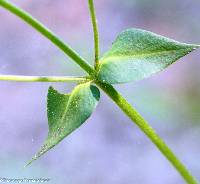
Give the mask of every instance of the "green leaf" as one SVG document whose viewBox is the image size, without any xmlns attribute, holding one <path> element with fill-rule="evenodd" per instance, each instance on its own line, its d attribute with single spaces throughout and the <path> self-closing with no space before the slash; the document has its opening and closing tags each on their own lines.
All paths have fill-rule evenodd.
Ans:
<svg viewBox="0 0 200 184">
<path fill-rule="evenodd" d="M 84 123 L 90 116 L 94 110 L 100 98 L 100 94 L 99 89 L 95 86 L 91 85 L 91 83 L 79 84 L 74 90 L 73 90 L 71 94 L 61 94 L 52 87 L 49 88 L 47 100 L 47 109 L 48 121 L 49 129 L 48 136 L 40 150 L 32 159 L 28 164 L 28 165 L 45 153 L 49 150 L 56 145 L 72 132 Z"/>
<path fill-rule="evenodd" d="M 119 35 L 116 40 L 113 44 L 111 49 L 100 59 L 100 63 L 98 75 L 98 79 L 107 83 L 112 84 L 123 83 L 140 80 L 148 77 L 155 73 L 163 70 L 170 65 L 180 58 L 199 47 L 198 45 L 194 45 L 181 43 L 171 39 L 169 39 L 151 32 L 139 29 L 128 29 Z"/>
</svg>

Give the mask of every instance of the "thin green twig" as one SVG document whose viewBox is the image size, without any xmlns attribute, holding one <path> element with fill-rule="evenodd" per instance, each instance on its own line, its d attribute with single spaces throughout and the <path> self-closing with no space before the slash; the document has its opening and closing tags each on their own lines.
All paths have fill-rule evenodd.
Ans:
<svg viewBox="0 0 200 184">
<path fill-rule="evenodd" d="M 95 69 L 98 69 L 99 61 L 99 37 L 98 28 L 95 9 L 94 7 L 94 3 L 93 0 L 88 0 L 89 9 L 90 11 L 91 19 L 93 27 L 94 38 L 94 42 L 95 58 Z"/>
<path fill-rule="evenodd" d="M 139 126 L 139 127 L 149 138 L 172 164 L 176 169 L 182 176 L 188 184 L 199 184 L 196 180 L 190 173 L 186 168 L 178 159 L 170 149 L 164 142 L 156 133 L 153 129 L 143 118 L 117 91 L 111 85 L 96 81 L 96 84 L 114 101 L 129 118 Z M 4 0 L 0 0 L 0 5 L 19 17 L 20 17 L 34 28 L 37 30 L 46 37 L 63 51 L 69 56 L 87 72 L 91 75 L 93 76 L 94 72 L 93 68 L 83 59 L 74 51 L 61 40 L 56 36 L 40 23 L 29 15 L 29 14 L 20 9 L 14 5 Z M 94 9 L 93 5 L 92 9 Z M 94 10 L 92 11 L 95 12 Z"/>
<path fill-rule="evenodd" d="M 119 107 L 131 120 L 137 124 L 137 125 L 156 146 L 162 153 L 171 163 L 185 180 L 188 184 L 198 184 L 197 180 L 193 177 L 187 169 L 176 156 L 171 150 L 159 136 L 144 118 L 127 102 L 125 98 L 122 97 L 120 93 L 118 93 L 112 85 L 107 84 L 99 82 L 96 82 L 97 85 L 114 101 Z"/>
<path fill-rule="evenodd" d="M 0 0 L 0 5 L 9 11 L 22 19 L 40 33 L 47 38 L 59 48 L 66 54 L 71 58 L 82 68 L 88 73 L 91 75 L 95 72 L 94 71 L 92 67 L 77 53 L 53 33 L 47 28 L 37 20 L 34 18 L 28 13 L 21 9 L 15 5 L 5 0 Z"/>
<path fill-rule="evenodd" d="M 21 76 L 17 75 L 0 75 L 0 81 L 7 81 L 24 82 L 80 82 L 87 81 L 88 79 L 84 77 L 76 77 L 60 76 L 25 76 L 19 75 Z"/>
</svg>

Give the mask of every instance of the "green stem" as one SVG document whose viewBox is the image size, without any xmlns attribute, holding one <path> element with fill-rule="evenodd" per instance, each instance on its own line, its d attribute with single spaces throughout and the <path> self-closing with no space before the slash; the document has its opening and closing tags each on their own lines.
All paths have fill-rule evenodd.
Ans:
<svg viewBox="0 0 200 184">
<path fill-rule="evenodd" d="M 116 91 L 111 85 L 99 82 L 97 82 L 97 85 L 114 101 L 119 107 L 132 121 L 136 123 L 139 128 L 143 131 L 156 146 L 162 153 L 171 163 L 185 180 L 188 184 L 198 184 L 197 180 L 194 178 L 186 168 L 178 159 L 175 155 L 165 143 L 157 134 L 154 130 L 134 108 Z"/>
<path fill-rule="evenodd" d="M 89 74 L 92 75 L 94 72 L 93 68 L 80 56 L 71 48 L 47 28 L 42 24 L 34 18 L 29 14 L 15 5 L 5 0 L 0 0 L 0 5 L 9 11 L 22 19 L 34 28 L 44 36 L 47 38 L 59 48 L 66 54 L 71 58 L 82 68 Z"/>
<path fill-rule="evenodd" d="M 75 77 L 59 76 L 26 76 L 10 75 L 0 75 L 0 81 L 8 81 L 25 82 L 82 82 L 88 80 L 87 78 L 81 77 Z"/>
<path fill-rule="evenodd" d="M 132 121 L 136 123 L 139 127 L 150 139 L 157 147 L 163 154 L 172 164 L 182 176 L 188 184 L 196 184 L 198 183 L 193 177 L 190 173 L 180 161 L 176 157 L 170 149 L 164 142 L 156 133 L 153 129 L 143 118 L 117 91 L 110 85 L 99 82 L 96 82 L 97 85 L 110 96 L 110 97 L 121 109 Z M 69 56 L 87 72 L 93 76 L 94 72 L 93 68 L 82 58 L 74 51 L 48 29 L 30 15 L 14 5 L 4 0 L 0 0 L 0 5 L 19 17 L 29 24 L 38 31 L 42 34 Z M 98 51 L 97 39 L 98 37 L 97 27 L 96 26 L 95 41 L 95 53 Z M 90 8 L 91 12 L 95 12 L 94 9 L 93 1 L 89 1 Z M 95 13 L 93 19 L 93 27 L 96 22 Z M 97 58 L 98 55 L 99 54 L 95 54 Z M 97 63 L 99 61 L 95 59 Z M 41 80 L 47 80 L 44 78 Z M 10 77 L 7 78 L 6 80 Z M 44 81 L 47 82 L 49 81 Z"/>
<path fill-rule="evenodd" d="M 94 38 L 94 42 L 95 58 L 95 69 L 97 69 L 99 64 L 99 37 L 98 28 L 96 16 L 94 5 L 94 4 L 93 0 L 88 0 L 89 8 L 92 22 L 93 28 Z"/>
</svg>

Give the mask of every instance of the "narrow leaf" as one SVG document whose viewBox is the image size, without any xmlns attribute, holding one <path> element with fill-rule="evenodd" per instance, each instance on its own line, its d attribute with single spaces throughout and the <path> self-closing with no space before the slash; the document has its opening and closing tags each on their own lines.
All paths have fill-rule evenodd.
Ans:
<svg viewBox="0 0 200 184">
<path fill-rule="evenodd" d="M 113 44 L 111 49 L 100 59 L 100 63 L 98 76 L 99 80 L 112 84 L 123 83 L 140 80 L 148 77 L 155 73 L 163 70 L 170 65 L 180 58 L 199 47 L 198 45 L 194 45 L 182 43 L 164 37 L 145 30 L 137 29 L 128 29 L 119 35 L 116 40 Z"/>
<path fill-rule="evenodd" d="M 84 123 L 90 116 L 96 107 L 100 97 L 100 93 L 98 88 L 88 83 L 78 85 L 74 90 L 73 90 L 71 94 L 61 94 L 52 87 L 49 88 L 47 100 L 47 109 L 48 121 L 49 129 L 48 136 L 40 150 L 32 159 L 28 164 L 28 165 L 41 156 L 56 145 L 72 132 Z"/>
</svg>

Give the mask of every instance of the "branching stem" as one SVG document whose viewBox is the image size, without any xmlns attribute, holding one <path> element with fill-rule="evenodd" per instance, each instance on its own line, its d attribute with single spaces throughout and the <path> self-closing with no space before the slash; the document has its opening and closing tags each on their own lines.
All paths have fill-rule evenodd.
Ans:
<svg viewBox="0 0 200 184">
<path fill-rule="evenodd" d="M 93 68 L 77 53 L 53 33 L 41 23 L 30 15 L 30 14 L 21 9 L 15 5 L 5 0 L 0 0 L 0 5 L 12 13 L 19 17 L 34 28 L 36 30 L 41 33 L 41 34 L 47 38 L 59 48 L 72 59 L 82 68 L 89 74 L 92 75 L 94 72 Z"/>
<path fill-rule="evenodd" d="M 96 14 L 94 6 L 94 4 L 93 0 L 88 0 L 88 2 L 90 13 L 91 18 L 93 27 L 94 39 L 94 43 L 95 59 L 95 69 L 98 69 L 99 61 L 99 38 L 98 27 L 97 23 Z"/>
<path fill-rule="evenodd" d="M 148 137 L 172 164 L 176 169 L 182 176 L 188 184 L 199 184 L 186 168 L 178 159 L 175 155 L 159 136 L 158 136 L 154 130 L 135 109 L 114 89 L 112 85 L 111 85 L 96 81 L 96 84 L 111 98 L 130 119 L 137 124 L 137 125 Z M 0 5 L 11 12 L 19 17 L 29 24 L 47 38 L 70 57 L 83 69 L 90 74 L 91 78 L 94 77 L 95 72 L 93 68 L 80 56 L 54 34 L 39 22 L 27 13 L 9 2 L 5 0 L 0 0 Z M 65 80 L 68 81 L 80 81 L 84 78 L 52 77 L 43 77 L 7 76 L 1 76 L 1 80 L 7 80 L 35 82 L 60 82 Z M 89 5 L 93 24 L 94 31 L 95 45 L 95 67 L 99 66 L 98 65 L 99 46 L 98 41 L 98 33 L 95 14 L 94 5 L 92 0 L 88 0 Z"/>
<path fill-rule="evenodd" d="M 27 76 L 11 75 L 0 75 L 0 81 L 7 81 L 24 82 L 80 82 L 87 81 L 88 79 L 84 77 L 75 77 L 59 76 Z"/>
</svg>

